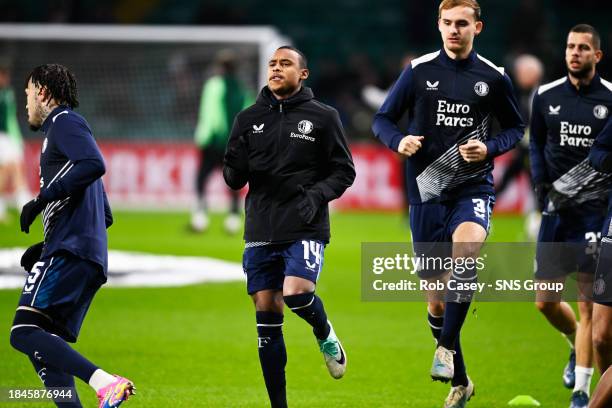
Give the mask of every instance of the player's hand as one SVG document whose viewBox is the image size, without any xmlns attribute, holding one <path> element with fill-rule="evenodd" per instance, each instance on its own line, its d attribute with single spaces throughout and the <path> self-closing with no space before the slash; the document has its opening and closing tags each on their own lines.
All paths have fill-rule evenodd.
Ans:
<svg viewBox="0 0 612 408">
<path fill-rule="evenodd" d="M 546 200 L 548 195 L 551 190 L 552 186 L 550 183 L 538 183 L 535 187 L 535 191 L 536 199 L 539 211 L 542 212 L 545 210 Z"/>
<path fill-rule="evenodd" d="M 398 152 L 403 155 L 409 157 L 416 153 L 422 146 L 422 141 L 424 138 L 423 136 L 419 136 L 407 135 L 400 142 L 398 148 Z"/>
<path fill-rule="evenodd" d="M 39 198 L 41 197 L 37 197 L 24 205 L 21 211 L 20 220 L 20 226 L 22 232 L 29 233 L 29 228 L 36 218 L 43 210 L 46 204 Z"/>
<path fill-rule="evenodd" d="M 33 245 L 28 248 L 24 253 L 21 258 L 20 265 L 27 271 L 25 272 L 30 272 L 35 263 L 39 260 L 42 254 L 43 249 L 44 245 L 44 242 L 40 242 Z"/>
<path fill-rule="evenodd" d="M 557 211 L 564 208 L 568 207 L 571 203 L 570 197 L 557 191 L 553 186 L 550 190 L 547 195 L 548 201 L 550 203 L 548 209 L 552 211 Z"/>
<path fill-rule="evenodd" d="M 482 142 L 474 139 L 470 139 L 467 143 L 464 144 L 459 147 L 459 151 L 461 155 L 465 161 L 470 163 L 475 162 L 480 162 L 486 159 L 487 151 L 488 151 L 486 145 Z"/>
<path fill-rule="evenodd" d="M 310 224 L 314 219 L 322 203 L 320 195 L 317 191 L 304 189 L 302 185 L 298 186 L 302 196 L 302 200 L 298 203 L 297 207 L 298 213 L 302 219 L 305 223 Z"/>
</svg>

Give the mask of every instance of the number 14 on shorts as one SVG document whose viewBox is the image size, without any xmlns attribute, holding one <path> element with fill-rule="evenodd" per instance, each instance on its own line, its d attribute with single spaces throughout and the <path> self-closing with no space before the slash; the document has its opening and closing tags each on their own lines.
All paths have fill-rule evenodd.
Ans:
<svg viewBox="0 0 612 408">
<path fill-rule="evenodd" d="M 304 251 L 304 259 L 306 264 L 309 269 L 316 270 L 320 269 L 321 263 L 323 245 L 319 242 L 313 240 L 309 241 L 303 240 L 302 243 Z M 311 255 L 314 259 L 314 262 L 311 262 Z"/>
</svg>

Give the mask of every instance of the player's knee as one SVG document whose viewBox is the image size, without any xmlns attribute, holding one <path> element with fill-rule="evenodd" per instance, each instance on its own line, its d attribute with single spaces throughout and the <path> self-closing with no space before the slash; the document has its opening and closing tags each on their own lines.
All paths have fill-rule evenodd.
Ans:
<svg viewBox="0 0 612 408">
<path fill-rule="evenodd" d="M 315 295 L 314 292 L 307 292 L 309 293 L 288 294 L 284 295 L 283 298 L 286 305 L 294 312 L 296 312 L 309 306 L 312 305 L 315 299 Z"/>
<path fill-rule="evenodd" d="M 436 316 L 443 316 L 444 314 L 444 303 L 441 301 L 430 301 L 428 304 L 428 311 L 431 315 Z"/>
<path fill-rule="evenodd" d="M 10 342 L 11 346 L 20 351 L 25 352 L 30 336 L 34 333 L 39 330 L 45 331 L 53 333 L 53 327 L 48 317 L 38 312 L 31 310 L 18 309 L 14 318 L 10 336 Z"/>
<path fill-rule="evenodd" d="M 27 344 L 27 340 L 29 335 L 32 331 L 38 329 L 31 327 L 12 327 L 10 334 L 10 343 L 13 348 L 19 351 L 24 352 L 25 346 Z"/>
<path fill-rule="evenodd" d="M 454 243 L 453 248 L 454 254 L 455 252 L 456 257 L 467 258 L 478 258 L 482 244 L 479 242 L 460 242 L 458 243 Z"/>
<path fill-rule="evenodd" d="M 604 352 L 606 353 L 612 351 L 612 330 L 605 325 L 601 325 L 605 327 L 594 327 L 592 333 L 592 339 L 594 348 L 600 352 L 600 353 Z"/>
<path fill-rule="evenodd" d="M 536 308 L 542 313 L 546 315 L 552 313 L 556 308 L 558 304 L 554 302 L 553 302 L 536 301 L 535 304 Z"/>
</svg>

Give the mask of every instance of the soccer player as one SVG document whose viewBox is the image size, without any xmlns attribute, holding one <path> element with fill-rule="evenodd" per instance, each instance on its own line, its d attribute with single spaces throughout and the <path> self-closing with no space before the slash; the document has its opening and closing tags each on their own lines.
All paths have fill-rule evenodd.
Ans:
<svg viewBox="0 0 612 408">
<path fill-rule="evenodd" d="M 62 407 L 81 407 L 75 388 L 74 377 L 80 378 L 96 391 L 100 408 L 117 407 L 133 393 L 133 383 L 127 379 L 107 373 L 70 347 L 68 342 L 76 342 L 84 318 L 96 292 L 106 280 L 107 266 L 107 229 L 112 223 L 112 216 L 101 178 L 105 171 L 104 162 L 89 125 L 83 117 L 72 110 L 78 106 L 76 78 L 65 66 L 54 64 L 37 66 L 27 77 L 26 86 L 28 122 L 33 130 L 42 130 L 45 136 L 40 157 L 40 194 L 23 207 L 20 220 L 21 230 L 27 234 L 32 223 L 41 211 L 45 241 L 31 247 L 24 253 L 21 262 L 28 274 L 19 302 L 11 330 L 10 342 L 13 347 L 27 356 L 46 387 L 61 387 L 72 394 L 73 401 L 56 404 Z"/>
<path fill-rule="evenodd" d="M 284 46 L 277 49 L 268 62 L 268 85 L 262 89 L 254 105 L 239 113 L 235 119 L 226 151 L 223 173 L 227 184 L 234 189 L 240 189 L 248 182 L 249 190 L 246 198 L 245 245 L 243 267 L 247 277 L 247 291 L 255 303 L 260 363 L 272 408 L 287 407 L 285 372 L 287 358 L 282 330 L 284 305 L 313 327 L 313 331 L 331 376 L 337 379 L 344 375 L 347 361 L 346 354 L 327 317 L 322 301 L 314 292 L 323 265 L 324 249 L 330 238 L 328 202 L 341 196 L 354 180 L 355 170 L 337 110 L 315 100 L 311 89 L 302 85 L 309 75 L 306 58 L 302 52 L 290 46 Z"/>
<path fill-rule="evenodd" d="M 511 81 L 504 70 L 478 54 L 473 48 L 474 38 L 482 31 L 481 10 L 476 0 L 444 0 L 439 5 L 438 26 L 443 42 L 443 49 L 415 59 L 401 74 L 381 108 L 374 117 L 373 132 L 384 144 L 408 158 L 407 176 L 410 184 L 410 222 L 415 253 L 427 254 L 426 246 L 418 243 L 452 242 L 452 257 L 475 258 L 488 234 L 491 212 L 494 202 L 494 192 L 492 176 L 493 158 L 513 148 L 523 135 L 524 127 Z M 474 384 L 467 376 L 459 339 L 460 332 L 470 306 L 471 293 L 449 293 L 446 299 L 430 294 L 428 306 L 428 320 L 437 343 L 431 374 L 433 380 L 452 381 L 452 386 L 444 407 L 463 407 L 473 394 Z M 420 269 L 420 279 L 439 279 L 445 271 Z M 502 130 L 494 137 L 489 136 L 489 127 L 494 116 L 498 121 Z M 406 132 L 396 125 L 406 110 L 409 114 L 409 124 Z M 465 276 L 472 280 L 477 279 L 472 269 Z"/>
<path fill-rule="evenodd" d="M 6 213 L 6 206 L 4 195 L 7 191 L 7 185 L 12 184 L 14 188 L 17 208 L 20 208 L 32 198 L 28 190 L 23 167 L 23 142 L 17 118 L 17 109 L 14 92 L 11 86 L 11 77 L 9 65 L 7 61 L 0 61 L 0 222 L 5 219 Z"/>
<path fill-rule="evenodd" d="M 594 356 L 601 373 L 608 371 L 607 381 L 611 382 L 612 373 L 609 369 L 612 365 L 612 189 L 610 189 L 607 214 L 606 220 L 603 225 L 601 245 L 601 249 L 597 266 L 594 287 L 593 322 L 593 332 Z M 607 173 L 612 173 L 612 120 L 609 116 L 606 126 L 597 137 L 589 155 L 590 162 L 596 170 Z M 600 383 L 604 381 L 602 376 Z"/>
<path fill-rule="evenodd" d="M 233 119 L 238 112 L 251 104 L 252 100 L 244 86 L 237 77 L 236 70 L 238 61 L 236 55 L 230 50 L 223 50 L 216 56 L 217 73 L 207 80 L 202 91 L 198 123 L 195 133 L 195 140 L 200 152 L 200 162 L 196 178 L 197 203 L 191 219 L 191 227 L 193 231 L 200 232 L 206 230 L 209 224 L 209 218 L 206 210 L 205 189 L 208 178 L 214 169 L 223 165 L 223 157 Z M 231 205 L 229 214 L 226 218 L 224 224 L 225 230 L 232 235 L 238 232 L 241 223 L 238 206 L 238 192 L 230 190 Z"/>
<path fill-rule="evenodd" d="M 532 176 L 542 215 L 536 254 L 536 279 L 545 282 L 565 282 L 568 273 L 578 272 L 578 281 L 581 291 L 590 291 L 592 278 L 596 263 L 595 254 L 606 212 L 607 192 L 610 176 L 599 173 L 590 166 L 587 156 L 595 138 L 604 126 L 612 103 L 612 85 L 597 74 L 596 67 L 602 56 L 599 33 L 589 25 L 581 24 L 572 28 L 568 34 L 565 55 L 568 75 L 540 87 L 534 97 L 530 130 L 530 152 Z M 536 305 L 552 325 L 566 337 L 570 345 L 570 359 L 564 370 L 562 383 L 573 391 L 571 407 L 587 407 L 592 370 L 591 324 L 592 304 L 588 298 L 579 298 L 580 325 L 569 303 L 561 302 L 560 296 L 542 290 L 537 293 Z M 551 251 L 551 242 L 570 243 L 561 262 L 557 261 L 560 251 Z M 585 247 L 580 254 L 576 253 L 581 245 Z"/>
</svg>

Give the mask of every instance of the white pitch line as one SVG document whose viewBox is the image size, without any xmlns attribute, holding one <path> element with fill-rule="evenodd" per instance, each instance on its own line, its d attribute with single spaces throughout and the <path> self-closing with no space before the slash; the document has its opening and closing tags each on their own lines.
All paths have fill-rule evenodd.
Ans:
<svg viewBox="0 0 612 408">
<path fill-rule="evenodd" d="M 109 255 L 109 266 L 108 281 L 104 286 L 141 287 L 162 287 L 181 286 L 209 282 L 223 282 L 240 281 L 245 279 L 241 264 L 233 262 L 204 257 L 160 255 L 110 250 Z M 5 248 L 0 250 L 0 289 L 19 288 L 23 286 L 26 273 L 20 265 L 20 258 L 26 248 Z"/>
</svg>

